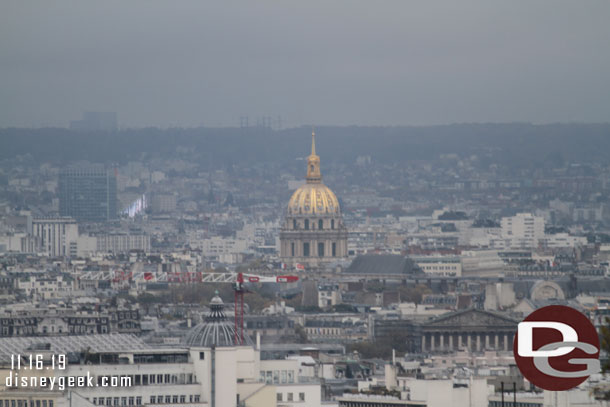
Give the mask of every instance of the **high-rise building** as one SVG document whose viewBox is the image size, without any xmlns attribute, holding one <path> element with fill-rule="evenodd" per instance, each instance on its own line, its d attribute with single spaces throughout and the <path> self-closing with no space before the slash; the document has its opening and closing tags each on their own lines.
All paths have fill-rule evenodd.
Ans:
<svg viewBox="0 0 610 407">
<path fill-rule="evenodd" d="M 300 264 L 314 267 L 343 258 L 347 257 L 347 229 L 343 222 L 338 199 L 331 189 L 323 184 L 320 168 L 320 157 L 316 155 L 315 144 L 315 133 L 312 132 L 312 147 L 311 154 L 307 159 L 307 170 L 306 183 L 294 192 L 289 202 L 285 219 L 280 232 L 280 256 L 285 263 Z"/>
<path fill-rule="evenodd" d="M 544 218 L 527 213 L 519 213 L 511 217 L 503 217 L 501 220 L 501 230 L 502 238 L 507 241 L 507 247 L 518 248 L 530 248 L 538 246 L 540 239 L 543 239 L 545 235 L 545 225 Z"/>
<path fill-rule="evenodd" d="M 103 222 L 117 218 L 117 183 L 115 174 L 101 166 L 93 166 L 65 169 L 59 174 L 59 208 L 60 216 L 67 216 L 75 218 L 78 222 Z"/>
<path fill-rule="evenodd" d="M 74 219 L 67 217 L 61 218 L 40 218 L 32 220 L 32 235 L 40 240 L 40 249 L 49 256 L 56 257 L 72 256 L 73 257 L 77 255 L 77 243 L 79 235 L 77 222 Z"/>
</svg>

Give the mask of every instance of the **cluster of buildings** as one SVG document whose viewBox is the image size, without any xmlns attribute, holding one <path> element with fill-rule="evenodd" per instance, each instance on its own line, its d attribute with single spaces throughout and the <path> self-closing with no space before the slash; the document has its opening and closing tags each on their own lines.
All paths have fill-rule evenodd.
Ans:
<svg viewBox="0 0 610 407">
<path fill-rule="evenodd" d="M 425 163 L 377 165 L 369 156 L 359 157 L 352 168 L 332 163 L 324 183 L 313 133 L 310 155 L 304 159 L 305 180 L 259 163 L 250 167 L 210 168 L 194 163 L 192 152 L 178 147 L 172 159 L 151 158 L 148 166 L 139 161 L 105 167 L 84 163 L 61 169 L 45 163 L 37 170 L 16 166 L 3 190 L 8 198 L 0 203 L 0 407 L 129 406 L 257 407 L 498 406 L 599 406 L 610 385 L 604 375 L 595 375 L 576 389 L 562 393 L 542 391 L 527 381 L 517 370 L 512 352 L 517 323 L 536 309 L 549 304 L 568 305 L 584 313 L 600 329 L 610 312 L 610 234 L 606 234 L 607 210 L 591 193 L 601 185 L 596 181 L 585 182 L 574 167 L 554 178 L 542 173 L 533 184 L 501 177 L 496 167 L 474 180 L 476 158 L 440 157 L 436 168 Z M 46 364 L 65 354 L 65 369 L 15 370 L 11 355 L 40 354 Z M 98 386 L 71 388 L 40 386 L 41 377 L 65 378 L 90 376 Z M 233 293 L 240 272 L 250 277 L 244 307 Z M 299 277 L 284 284 L 260 283 L 259 278 L 286 279 L 286 275 Z M 24 386 L 6 380 L 18 373 L 33 380 Z M 550 199 L 552 189 L 562 186 L 561 197 Z M 118 383 L 111 390 L 100 385 L 107 380 Z M 405 198 L 406 192 L 417 192 L 417 198 Z"/>
</svg>

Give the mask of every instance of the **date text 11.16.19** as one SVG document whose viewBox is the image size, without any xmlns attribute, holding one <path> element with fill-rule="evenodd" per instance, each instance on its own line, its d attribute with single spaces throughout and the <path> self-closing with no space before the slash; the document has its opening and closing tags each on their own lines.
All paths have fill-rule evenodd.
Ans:
<svg viewBox="0 0 610 407">
<path fill-rule="evenodd" d="M 11 370 L 22 370 L 20 369 L 29 370 L 40 370 L 57 369 L 64 370 L 66 367 L 66 354 L 51 355 L 46 361 L 43 354 L 31 354 L 27 355 L 13 354 L 11 356 Z"/>
</svg>

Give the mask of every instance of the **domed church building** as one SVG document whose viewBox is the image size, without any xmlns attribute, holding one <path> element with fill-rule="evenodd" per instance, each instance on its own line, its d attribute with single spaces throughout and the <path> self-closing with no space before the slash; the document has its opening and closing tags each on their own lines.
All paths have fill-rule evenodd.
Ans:
<svg viewBox="0 0 610 407">
<path fill-rule="evenodd" d="M 323 184 L 320 168 L 320 157 L 316 154 L 315 143 L 315 133 L 312 131 L 312 144 L 311 153 L 307 159 L 307 168 L 306 183 L 294 192 L 288 204 L 285 219 L 280 232 L 280 255 L 283 262 L 294 265 L 298 263 L 313 268 L 319 267 L 326 263 L 347 257 L 347 229 L 344 225 L 338 200 L 332 190 Z"/>
</svg>

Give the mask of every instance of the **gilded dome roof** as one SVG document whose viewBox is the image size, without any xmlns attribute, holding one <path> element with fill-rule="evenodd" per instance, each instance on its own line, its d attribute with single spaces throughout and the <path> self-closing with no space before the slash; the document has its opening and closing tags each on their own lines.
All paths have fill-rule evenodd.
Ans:
<svg viewBox="0 0 610 407">
<path fill-rule="evenodd" d="M 289 202 L 288 209 L 288 213 L 292 215 L 307 214 L 340 214 L 339 202 L 335 194 L 328 187 L 321 183 L 307 183 L 296 190 L 293 194 Z"/>
<path fill-rule="evenodd" d="M 289 202 L 288 209 L 288 214 L 293 215 L 301 215 L 314 214 L 318 215 L 327 214 L 340 214 L 339 202 L 335 194 L 326 186 L 321 181 L 322 178 L 320 168 L 320 157 L 316 154 L 315 147 L 315 133 L 312 132 L 312 148 L 311 153 L 307 159 L 307 172 L 306 179 L 307 183 L 296 190 L 293 194 Z"/>
</svg>

